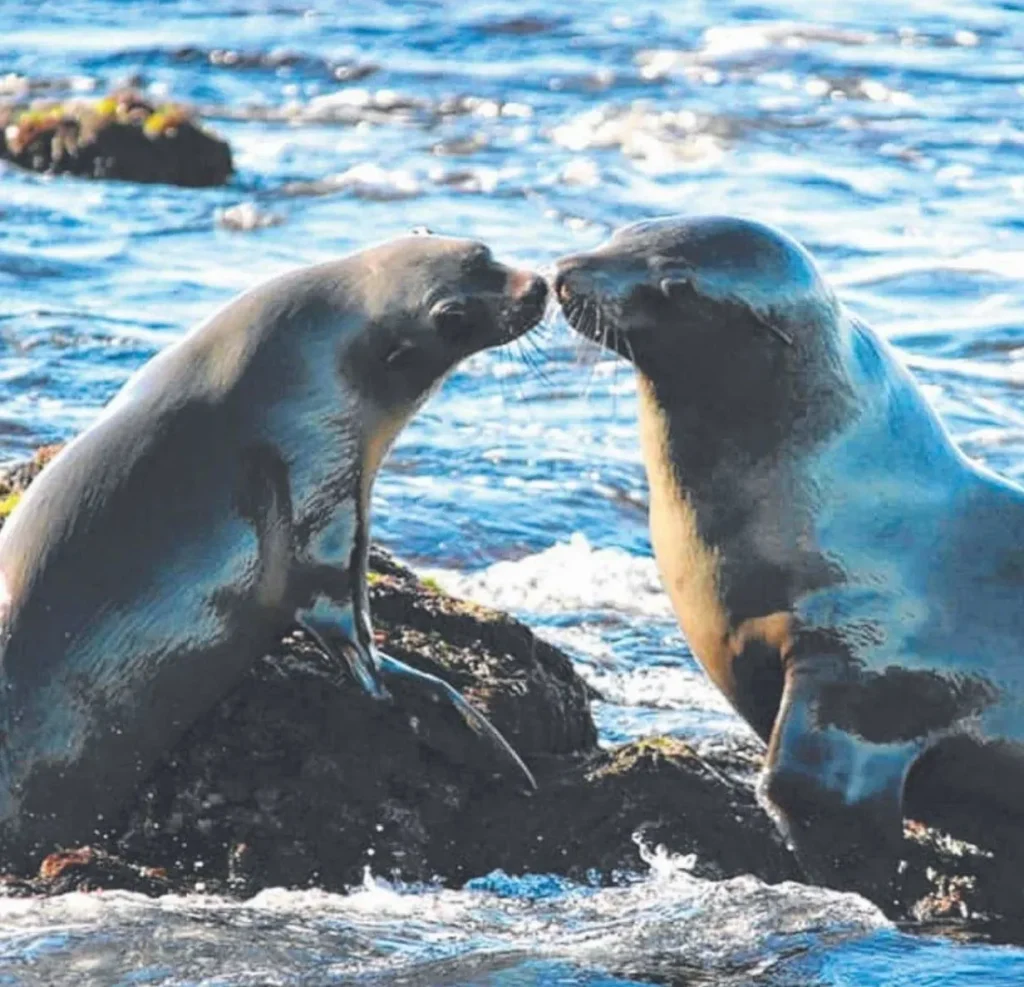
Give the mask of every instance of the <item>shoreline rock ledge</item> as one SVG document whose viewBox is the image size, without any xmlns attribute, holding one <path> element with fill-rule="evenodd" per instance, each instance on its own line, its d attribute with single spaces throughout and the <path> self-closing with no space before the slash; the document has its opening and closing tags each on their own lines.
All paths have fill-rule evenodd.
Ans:
<svg viewBox="0 0 1024 987">
<path fill-rule="evenodd" d="M 297 628 L 254 665 L 234 689 L 198 720 L 148 776 L 108 832 L 89 847 L 55 848 L 34 874 L 0 875 L 0 895 L 28 895 L 117 888 L 155 894 L 196 890 L 248 896 L 266 887 L 311 887 L 340 891 L 360 884 L 367 867 L 376 875 L 409 882 L 438 881 L 453 887 L 492 872 L 556 874 L 580 881 L 613 883 L 645 870 L 634 838 L 694 858 L 693 874 L 716 879 L 750 873 L 770 883 L 799 878 L 799 870 L 752 792 L 761 752 L 740 742 L 699 749 L 675 737 L 652 737 L 610 749 L 600 747 L 589 706 L 594 693 L 574 670 L 570 658 L 509 615 L 450 596 L 376 546 L 371 553 L 370 597 L 380 648 L 411 664 L 444 677 L 492 719 L 535 772 L 540 790 L 529 795 L 474 761 L 465 727 L 451 711 L 425 702 L 421 708 L 371 701 Z M 981 852 L 922 826 L 910 825 L 901 901 L 882 903 L 892 913 L 933 920 L 1024 916 L 1014 860 Z M 54 451 L 50 446 L 29 462 L 0 472 L 0 522 Z"/>
</svg>

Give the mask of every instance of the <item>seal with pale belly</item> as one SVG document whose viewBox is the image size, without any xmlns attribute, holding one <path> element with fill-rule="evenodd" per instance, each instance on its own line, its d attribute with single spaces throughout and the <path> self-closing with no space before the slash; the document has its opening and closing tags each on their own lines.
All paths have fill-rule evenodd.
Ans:
<svg viewBox="0 0 1024 987">
<path fill-rule="evenodd" d="M 594 251 L 560 259 L 554 285 L 571 326 L 633 362 L 637 372 L 643 454 L 649 481 L 651 538 L 661 574 L 688 643 L 712 680 L 769 746 L 760 792 L 810 875 L 820 880 L 885 895 L 895 872 L 905 809 L 928 821 L 964 800 L 1010 816 L 1024 812 L 1024 490 L 965 460 L 887 344 L 838 301 L 801 245 L 767 226 L 732 217 L 664 218 L 624 228 Z"/>
<path fill-rule="evenodd" d="M 247 292 L 143 367 L 91 427 L 56 457 L 31 486 L 0 535 L 0 862 L 21 867 L 55 845 L 89 840 L 102 831 L 149 767 L 293 625 L 300 625 L 376 697 L 388 696 L 388 683 L 453 705 L 489 748 L 496 766 L 533 782 L 527 769 L 491 724 L 441 681 L 375 651 L 368 609 L 366 580 L 370 493 L 376 470 L 397 433 L 456 363 L 480 349 L 505 344 L 538 323 L 545 307 L 547 284 L 533 273 L 503 267 L 480 243 L 430 236 L 407 237 L 342 259 L 284 275 Z"/>
</svg>

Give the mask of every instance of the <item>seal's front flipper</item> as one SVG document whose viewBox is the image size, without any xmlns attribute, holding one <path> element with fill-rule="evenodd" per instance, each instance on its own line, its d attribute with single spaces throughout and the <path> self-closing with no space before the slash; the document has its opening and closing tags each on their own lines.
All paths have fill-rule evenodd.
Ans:
<svg viewBox="0 0 1024 987">
<path fill-rule="evenodd" d="M 390 695 L 383 683 L 376 653 L 371 643 L 361 641 L 357 632 L 352 608 L 334 603 L 321 596 L 312 606 L 298 611 L 295 615 L 296 623 L 306 631 L 329 656 L 343 659 L 357 682 L 374 699 L 388 699 Z"/>
<path fill-rule="evenodd" d="M 789 671 L 758 794 L 793 848 L 803 869 L 814 882 L 859 892 L 885 907 L 891 907 L 902 840 L 903 791 L 909 771 L 924 747 L 920 740 L 871 741 L 845 723 L 829 722 L 823 689 L 858 689 L 857 683 L 827 683 Z"/>
<path fill-rule="evenodd" d="M 414 668 L 381 652 L 377 652 L 378 667 L 383 679 L 398 698 L 402 691 L 411 687 L 416 693 L 428 695 L 434 702 L 446 704 L 454 708 L 468 727 L 489 746 L 493 758 L 499 766 L 502 773 L 513 772 L 525 780 L 527 787 L 531 790 L 538 788 L 533 775 L 509 743 L 485 716 L 468 703 L 451 685 L 438 677 Z"/>
</svg>

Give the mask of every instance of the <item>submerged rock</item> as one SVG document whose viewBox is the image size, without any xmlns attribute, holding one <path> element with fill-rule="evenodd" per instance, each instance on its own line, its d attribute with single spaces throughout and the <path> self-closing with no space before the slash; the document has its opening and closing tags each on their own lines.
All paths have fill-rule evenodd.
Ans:
<svg viewBox="0 0 1024 987">
<path fill-rule="evenodd" d="M 0 893 L 23 894 L 117 887 L 158 894 L 171 890 L 212 890 L 248 894 L 270 886 L 344 888 L 359 884 L 367 868 L 380 875 L 457 885 L 489 872 L 561 874 L 582 881 L 614 882 L 664 854 L 691 855 L 695 875 L 720 879 L 748 873 L 772 883 L 800 877 L 798 869 L 753 795 L 761 751 L 735 744 L 704 751 L 673 737 L 654 737 L 608 750 L 599 748 L 588 704 L 593 693 L 576 674 L 567 656 L 508 615 L 450 596 L 377 548 L 371 554 L 370 596 L 380 647 L 396 657 L 447 679 L 492 720 L 535 771 L 540 790 L 528 795 L 478 761 L 463 724 L 447 707 L 373 702 L 297 628 L 250 670 L 234 691 L 203 716 L 155 768 L 101 845 L 51 854 L 36 877 L 6 877 Z M 909 823 L 899 902 L 881 902 L 889 911 L 939 925 L 982 917 L 1018 922 L 1024 917 L 1024 901 L 1016 878 L 1020 853 L 1004 831 L 991 829 L 997 852 L 957 841 L 936 830 Z M 17 497 L 55 450 L 0 476 L 0 498 Z"/>
<path fill-rule="evenodd" d="M 28 170 L 52 174 L 198 187 L 221 185 L 231 176 L 233 169 L 230 146 L 200 125 L 187 108 L 177 104 L 155 106 L 132 91 L 121 91 L 99 100 L 43 101 L 27 105 L 0 105 L 0 157 Z"/>
</svg>

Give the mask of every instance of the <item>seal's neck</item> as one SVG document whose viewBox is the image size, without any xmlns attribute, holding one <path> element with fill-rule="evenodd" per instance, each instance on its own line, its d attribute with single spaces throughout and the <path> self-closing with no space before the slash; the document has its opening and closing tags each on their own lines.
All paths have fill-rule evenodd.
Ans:
<svg viewBox="0 0 1024 987">
<path fill-rule="evenodd" d="M 781 422 L 770 420 L 741 429 L 723 428 L 712 414 L 697 415 L 687 403 L 667 404 L 654 381 L 638 374 L 641 442 L 649 484 L 651 538 L 660 570 L 684 630 L 697 651 L 697 636 L 727 634 L 737 622 L 788 609 L 794 595 L 827 578 L 821 558 L 807 545 L 808 504 L 814 492 L 801 485 L 800 448 L 792 444 L 792 437 L 777 433 Z M 694 629 L 687 627 L 688 615 L 693 615 Z"/>
</svg>

